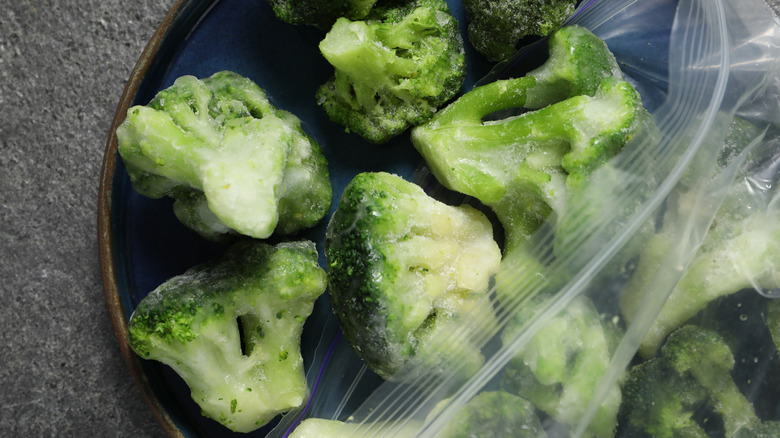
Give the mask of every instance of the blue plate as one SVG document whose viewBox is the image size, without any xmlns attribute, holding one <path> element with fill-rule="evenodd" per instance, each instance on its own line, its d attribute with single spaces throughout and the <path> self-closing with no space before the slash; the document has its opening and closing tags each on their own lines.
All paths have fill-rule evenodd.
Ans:
<svg viewBox="0 0 780 438">
<path fill-rule="evenodd" d="M 149 200 L 134 192 L 122 162 L 117 155 L 117 140 L 113 133 L 131 105 L 148 103 L 157 92 L 171 85 L 178 76 L 189 75 L 203 78 L 222 70 L 232 70 L 257 82 L 268 94 L 273 104 L 295 114 L 302 120 L 304 129 L 320 143 L 328 160 L 334 195 L 331 213 L 345 186 L 357 172 L 385 170 L 410 179 L 422 161 L 405 134 L 382 146 L 369 144 L 330 121 L 314 101 L 315 90 L 332 75 L 332 69 L 319 53 L 318 45 L 325 33 L 312 27 L 290 25 L 277 20 L 264 0 L 181 0 L 173 7 L 149 42 L 130 78 L 116 113 L 104 158 L 99 205 L 99 246 L 105 293 L 121 349 L 148 403 L 169 435 L 180 437 L 232 436 L 230 431 L 201 415 L 182 380 L 166 366 L 138 358 L 128 346 L 126 325 L 139 300 L 165 280 L 217 254 L 222 248 L 201 238 L 180 224 L 173 214 L 171 200 Z M 302 350 L 306 366 L 313 363 L 321 325 L 330 313 L 326 296 L 318 302 L 305 328 Z M 467 47 L 467 76 L 464 90 L 487 73 L 492 66 Z M 316 242 L 321 255 L 326 219 L 304 236 Z M 450 1 L 450 7 L 464 30 L 465 16 L 459 1 Z M 266 436 L 270 425 L 248 436 Z"/>
</svg>

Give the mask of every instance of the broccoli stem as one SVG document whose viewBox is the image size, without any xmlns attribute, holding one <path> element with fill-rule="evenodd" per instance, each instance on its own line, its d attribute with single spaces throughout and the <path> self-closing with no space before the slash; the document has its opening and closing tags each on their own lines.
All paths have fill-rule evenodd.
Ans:
<svg viewBox="0 0 780 438">
<path fill-rule="evenodd" d="M 520 78 L 500 80 L 475 88 L 462 96 L 455 102 L 446 107 L 431 121 L 430 128 L 435 129 L 439 126 L 464 125 L 474 125 L 481 124 L 485 115 L 495 112 L 515 108 L 522 108 L 525 104 L 527 91 L 536 84 L 536 79 L 530 75 Z"/>
</svg>

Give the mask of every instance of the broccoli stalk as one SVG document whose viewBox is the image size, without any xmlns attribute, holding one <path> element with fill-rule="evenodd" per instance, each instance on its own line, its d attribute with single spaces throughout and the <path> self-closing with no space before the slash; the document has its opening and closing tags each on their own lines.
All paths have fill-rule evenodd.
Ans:
<svg viewBox="0 0 780 438">
<path fill-rule="evenodd" d="M 550 58 L 543 66 L 521 78 L 502 80 L 478 87 L 462 96 L 424 124 L 412 129 L 412 141 L 438 180 L 446 187 L 478 199 L 495 211 L 506 232 L 505 255 L 527 239 L 553 211 L 562 213 L 567 188 L 578 185 L 594 169 L 616 154 L 638 131 L 644 112 L 639 95 L 630 84 L 622 80 L 619 67 L 603 41 L 582 27 L 565 27 L 550 38 Z M 540 109 L 497 120 L 485 120 L 494 112 L 517 108 Z"/>
<path fill-rule="evenodd" d="M 468 21 L 468 32 L 469 40 L 477 51 L 492 61 L 497 61 L 505 59 L 515 53 L 518 43 L 526 37 L 533 36 L 545 36 L 561 27 L 567 18 L 575 11 L 576 0 L 464 0 L 463 4 L 466 10 Z"/>
<path fill-rule="evenodd" d="M 652 356 L 668 334 L 694 316 L 715 299 L 747 288 L 774 289 L 780 287 L 780 277 L 777 270 L 780 265 L 780 224 L 777 220 L 776 207 L 771 202 L 767 208 L 752 208 L 745 202 L 756 195 L 750 193 L 753 189 L 744 181 L 733 185 L 720 207 L 698 251 L 655 319 L 640 347 L 640 353 L 645 357 Z M 648 283 L 662 261 L 675 243 L 677 215 L 685 215 L 690 202 L 689 197 L 696 194 L 684 192 L 676 195 L 668 206 L 664 221 L 664 225 L 658 233 L 652 236 L 640 253 L 637 267 L 629 281 L 621 298 L 621 311 L 629 321 L 637 310 L 644 292 L 643 286 Z"/>
<path fill-rule="evenodd" d="M 371 10 L 377 0 L 266 0 L 271 7 L 276 17 L 285 22 L 296 25 L 311 25 L 324 30 L 329 29 L 338 18 L 345 17 L 351 20 L 358 20 L 364 18 Z"/>
<path fill-rule="evenodd" d="M 492 225 L 482 213 L 467 205 L 455 207 L 444 204 L 430 197 L 418 186 L 388 173 L 361 173 L 356 176 L 346 188 L 326 231 L 325 252 L 328 265 L 331 302 L 346 338 L 371 369 L 384 378 L 390 378 L 413 357 L 434 369 L 457 365 L 473 371 L 484 361 L 479 349 L 469 338 L 453 342 L 451 333 L 458 333 L 457 326 L 471 311 L 492 321 L 492 308 L 487 295 L 490 277 L 497 271 L 500 261 L 500 250 L 492 236 Z M 413 372 L 408 372 L 402 378 L 412 378 Z M 424 353 L 442 350 L 439 355 Z"/>
<path fill-rule="evenodd" d="M 190 76 L 179 77 L 171 87 L 162 91 L 146 106 L 135 106 L 129 109 L 125 120 L 117 130 L 118 150 L 125 164 L 133 186 L 140 194 L 153 198 L 169 196 L 175 199 L 174 211 L 182 223 L 210 239 L 217 239 L 227 233 L 235 232 L 257 238 L 267 238 L 275 231 L 288 234 L 313 226 L 324 216 L 330 206 L 331 190 L 326 161 L 317 143 L 303 131 L 298 118 L 271 105 L 262 89 L 246 78 L 225 70 L 203 80 Z"/>
<path fill-rule="evenodd" d="M 535 406 L 563 424 L 574 427 L 584 414 L 593 395 L 599 380 L 608 367 L 612 352 L 619 338 L 618 329 L 613 323 L 602 320 L 592 302 L 586 297 L 582 296 L 571 302 L 561 313 L 550 319 L 528 345 L 508 363 L 501 386 L 509 392 L 530 400 Z M 586 430 L 590 437 L 613 437 L 617 423 L 617 415 L 621 400 L 620 387 L 614 386 Z M 501 337 L 503 343 L 509 342 L 542 307 L 550 298 L 539 294 L 521 310 L 507 325 Z"/>
<path fill-rule="evenodd" d="M 318 89 L 317 100 L 331 119 L 373 143 L 383 143 L 405 131 L 409 127 L 429 119 L 439 107 L 458 93 L 465 77 L 465 55 L 457 24 L 443 0 L 415 0 L 405 4 L 397 2 L 374 8 L 364 21 L 353 21 L 340 17 L 320 44 L 321 53 L 335 69 L 334 77 Z"/>
<path fill-rule="evenodd" d="M 141 358 L 157 360 L 171 367 L 189 386 L 193 400 L 200 406 L 202 413 L 235 431 L 248 432 L 259 428 L 278 414 L 300 405 L 308 395 L 299 344 L 304 322 L 312 311 L 314 302 L 326 287 L 325 272 L 317 265 L 317 254 L 313 242 L 282 243 L 275 247 L 256 241 L 239 241 L 219 259 L 193 268 L 181 275 L 168 280 L 141 300 L 131 317 L 127 328 L 130 346 Z"/>
<path fill-rule="evenodd" d="M 780 431 L 780 422 L 762 422 L 757 416 L 751 404 L 740 391 L 730 374 L 736 362 L 726 341 L 715 332 L 689 324 L 671 332 L 659 355 L 630 369 L 624 388 L 625 402 L 622 411 L 631 430 L 642 431 L 654 437 L 706 437 L 702 412 L 710 409 L 721 417 L 724 435 L 730 437 L 769 436 Z"/>
</svg>

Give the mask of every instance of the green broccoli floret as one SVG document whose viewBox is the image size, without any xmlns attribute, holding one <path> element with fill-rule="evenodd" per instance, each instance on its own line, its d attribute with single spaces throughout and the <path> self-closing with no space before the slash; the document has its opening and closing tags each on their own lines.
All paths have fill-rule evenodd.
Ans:
<svg viewBox="0 0 780 438">
<path fill-rule="evenodd" d="M 772 430 L 780 430 L 773 422 L 762 422 L 756 415 L 752 405 L 740 391 L 730 374 L 736 362 L 726 341 L 715 332 L 688 324 L 671 333 L 659 356 L 631 368 L 624 387 L 625 405 L 621 408 L 629 427 L 639 432 L 644 432 L 653 437 L 704 437 L 709 436 L 705 429 L 720 427 L 706 415 L 708 411 L 721 418 L 724 436 L 762 436 Z"/>
<path fill-rule="evenodd" d="M 419 186 L 387 173 L 361 173 L 354 178 L 346 188 L 326 231 L 325 250 L 329 275 L 329 289 L 332 305 L 347 339 L 371 369 L 384 378 L 390 378 L 413 357 L 435 370 L 456 364 L 473 372 L 484 360 L 478 348 L 465 338 L 460 342 L 451 341 L 458 323 L 470 312 L 479 312 L 491 321 L 493 313 L 487 294 L 490 279 L 500 264 L 500 250 L 493 238 L 491 223 L 481 212 L 469 206 L 449 206 L 428 196 Z M 445 350 L 439 354 L 424 355 L 424 351 L 431 351 Z M 411 374 L 395 378 L 411 378 Z"/>
<path fill-rule="evenodd" d="M 503 391 L 480 392 L 459 410 L 456 417 L 435 434 L 435 438 L 484 438 L 501 437 L 538 438 L 545 435 L 533 405 L 526 400 Z M 422 424 L 419 420 L 410 420 L 402 424 L 391 422 L 381 424 L 377 423 L 363 425 L 364 429 L 360 429 L 361 425 L 333 420 L 311 418 L 305 420 L 295 429 L 289 438 L 339 438 L 347 436 L 362 436 L 367 428 L 376 434 L 386 434 L 401 438 L 410 438 L 417 437 Z M 426 420 L 430 421 L 450 399 L 445 399 L 434 407 Z"/>
<path fill-rule="evenodd" d="M 378 0 L 266 0 L 271 7 L 276 17 L 285 22 L 296 25 L 311 25 L 324 30 L 329 29 L 338 18 L 345 17 L 351 20 L 358 20 L 364 18 Z"/>
<path fill-rule="evenodd" d="M 576 0 L 464 0 L 463 4 L 466 10 L 468 21 L 468 32 L 469 40 L 477 51 L 492 61 L 497 61 L 505 59 L 514 54 L 520 41 L 529 36 L 545 36 L 561 27 L 566 20 L 575 10 Z"/>
<path fill-rule="evenodd" d="M 224 71 L 202 80 L 189 76 L 178 78 L 171 87 L 162 91 L 146 106 L 133 106 L 128 110 L 126 119 L 117 130 L 118 148 L 134 187 L 140 194 L 153 198 L 169 196 L 175 199 L 174 211 L 184 224 L 208 238 L 215 239 L 227 232 L 235 232 L 257 238 L 267 238 L 275 231 L 288 234 L 313 226 L 328 212 L 332 193 L 326 161 L 317 143 L 303 131 L 298 118 L 271 105 L 262 89 L 250 80 L 235 73 Z"/>
<path fill-rule="evenodd" d="M 465 54 L 457 23 L 444 0 L 416 0 L 407 2 L 388 2 L 374 8 L 364 21 L 351 21 L 343 17 L 337 21 L 320 45 L 321 52 L 335 70 L 334 76 L 317 90 L 317 101 L 332 120 L 373 143 L 383 143 L 412 126 L 427 120 L 445 103 L 459 92 L 465 77 Z"/>
<path fill-rule="evenodd" d="M 436 438 L 490 438 L 497 437 L 538 438 L 544 436 L 544 431 L 533 404 L 527 400 L 504 391 L 485 391 L 475 396 L 436 434 Z M 429 417 L 440 411 L 448 400 L 443 400 L 434 408 Z"/>
<path fill-rule="evenodd" d="M 305 320 L 311 314 L 315 299 L 323 293 L 326 286 L 325 272 L 318 266 L 316 249 L 312 242 L 281 243 L 275 247 L 258 241 L 242 240 L 232 246 L 221 258 L 193 268 L 181 275 L 168 280 L 141 300 L 128 323 L 129 346 L 142 358 L 157 360 L 171 367 L 189 386 L 193 400 L 201 407 L 202 414 L 219 422 L 234 431 L 249 432 L 262 426 L 278 414 L 300 405 L 305 399 L 307 391 L 300 348 L 300 338 Z"/>
<path fill-rule="evenodd" d="M 574 427 L 586 412 L 598 382 L 608 368 L 612 353 L 619 339 L 620 329 L 611 321 L 604 321 L 588 297 L 581 296 L 577 298 L 555 317 L 551 318 L 527 346 L 507 364 L 501 386 L 509 392 L 529 400 L 539 409 L 545 412 L 560 423 Z M 610 437 L 614 436 L 621 399 L 620 387 L 616 385 L 609 392 L 587 429 L 588 436 L 601 437 Z M 543 306 L 551 297 L 541 294 L 533 298 L 507 325 L 501 337 L 503 343 L 508 343 Z"/>
<path fill-rule="evenodd" d="M 578 185 L 592 171 L 618 152 L 637 132 L 644 112 L 639 95 L 629 83 L 623 80 L 613 56 L 603 41 L 582 27 L 566 27 L 553 34 L 550 40 L 550 59 L 540 68 L 521 78 L 502 80 L 478 87 L 462 96 L 427 122 L 412 129 L 412 141 L 438 181 L 448 188 L 476 198 L 494 210 L 506 233 L 505 253 L 509 253 L 532 235 L 553 211 L 562 213 L 567 188 Z M 499 120 L 484 120 L 488 116 L 498 111 L 525 107 L 539 109 Z"/>
<path fill-rule="evenodd" d="M 780 288 L 780 223 L 777 219 L 777 203 L 769 203 L 767 208 L 752 208 L 747 201 L 756 197 L 754 189 L 743 179 L 731 187 L 715 217 L 699 249 L 654 321 L 640 347 L 640 353 L 645 357 L 651 357 L 669 333 L 682 325 L 716 299 L 748 288 L 775 289 Z M 639 255 L 638 264 L 621 297 L 621 311 L 629 321 L 637 311 L 645 291 L 644 286 L 650 282 L 658 267 L 676 243 L 678 216 L 686 217 L 692 203 L 691 198 L 697 196 L 695 191 L 683 191 L 672 198 L 667 206 L 663 227 L 650 238 Z"/>
<path fill-rule="evenodd" d="M 624 397 L 624 404 L 621 408 L 621 415 L 628 424 L 629 436 L 667 438 L 705 438 L 709 436 L 696 421 L 694 415 L 700 408 L 707 396 L 706 390 L 691 378 L 674 373 L 662 359 L 654 358 L 631 368 L 623 387 Z"/>
</svg>

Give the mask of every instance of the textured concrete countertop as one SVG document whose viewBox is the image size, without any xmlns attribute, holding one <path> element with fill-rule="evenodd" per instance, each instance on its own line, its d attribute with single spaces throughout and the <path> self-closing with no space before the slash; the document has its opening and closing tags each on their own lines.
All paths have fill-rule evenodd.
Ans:
<svg viewBox="0 0 780 438">
<path fill-rule="evenodd" d="M 101 162 L 112 117 L 127 80 L 145 44 L 175 0 L 24 0 L 5 2 L 0 15 L 0 292 L 0 436 L 51 436 L 74 437 L 93 436 L 162 437 L 164 433 L 145 404 L 120 353 L 105 304 L 98 262 L 96 216 Z"/>
<path fill-rule="evenodd" d="M 98 263 L 96 219 L 100 166 L 111 120 L 126 81 L 142 49 L 175 0 L 22 0 L 6 2 L 0 13 L 0 293 L 0 436 L 94 436 L 161 437 L 164 433 L 141 398 L 117 347 L 104 298 Z M 779 11 L 780 0 L 769 1 Z"/>
</svg>

